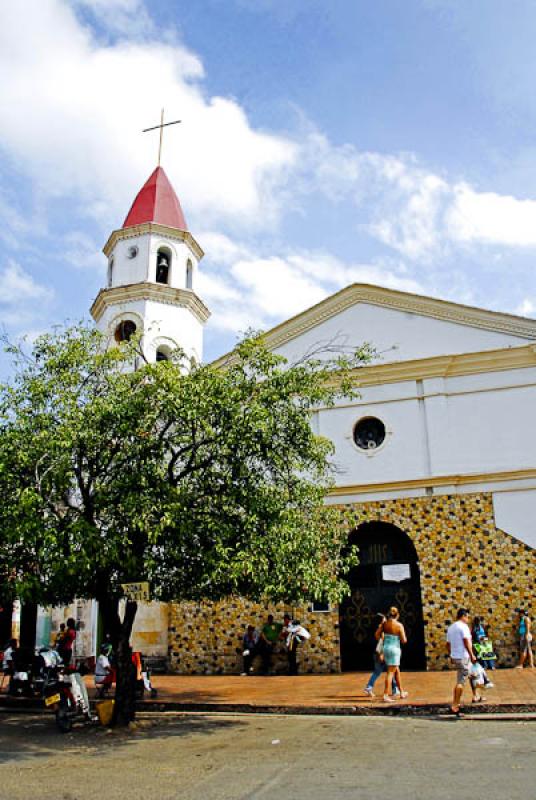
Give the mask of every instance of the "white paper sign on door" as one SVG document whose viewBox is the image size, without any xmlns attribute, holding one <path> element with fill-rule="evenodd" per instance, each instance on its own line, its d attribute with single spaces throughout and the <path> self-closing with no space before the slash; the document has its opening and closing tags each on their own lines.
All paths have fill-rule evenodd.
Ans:
<svg viewBox="0 0 536 800">
<path fill-rule="evenodd" d="M 384 581 L 400 582 L 411 577 L 410 564 L 391 564 L 391 565 L 382 565 L 382 577 Z"/>
</svg>

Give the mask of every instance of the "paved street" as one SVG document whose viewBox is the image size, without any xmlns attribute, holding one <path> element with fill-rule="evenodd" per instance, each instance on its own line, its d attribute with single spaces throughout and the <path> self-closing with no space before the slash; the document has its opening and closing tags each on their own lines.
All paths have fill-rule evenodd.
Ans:
<svg viewBox="0 0 536 800">
<path fill-rule="evenodd" d="M 12 800 L 85 800 L 101 796 L 109 800 L 136 798 L 147 800 L 252 800 L 259 798 L 386 800 L 527 800 L 533 797 L 536 778 L 536 723 L 444 719 L 354 718 L 208 714 L 163 716 L 140 719 L 140 727 L 132 733 L 79 728 L 64 737 L 56 732 L 51 716 L 1 713 L 0 744 L 0 797 Z"/>
</svg>

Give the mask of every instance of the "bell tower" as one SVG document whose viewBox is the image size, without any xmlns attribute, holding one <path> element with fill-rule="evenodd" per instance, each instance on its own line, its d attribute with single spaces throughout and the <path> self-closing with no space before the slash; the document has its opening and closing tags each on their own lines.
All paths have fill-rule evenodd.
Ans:
<svg viewBox="0 0 536 800">
<path fill-rule="evenodd" d="M 121 228 L 112 232 L 103 250 L 108 260 L 107 285 L 99 293 L 91 307 L 91 313 L 100 330 L 118 342 L 128 339 L 134 332 L 141 331 L 143 354 L 148 361 L 165 360 L 176 346 L 182 348 L 187 358 L 201 362 L 203 353 L 203 327 L 211 313 L 196 293 L 198 266 L 204 252 L 189 231 L 177 196 L 162 167 L 158 166 L 138 193 Z"/>
</svg>

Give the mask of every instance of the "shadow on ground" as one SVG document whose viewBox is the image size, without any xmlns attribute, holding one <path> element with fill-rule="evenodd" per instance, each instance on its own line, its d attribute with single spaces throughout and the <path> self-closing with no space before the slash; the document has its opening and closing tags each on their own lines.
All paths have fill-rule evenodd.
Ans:
<svg viewBox="0 0 536 800">
<path fill-rule="evenodd" d="M 155 739 L 172 736 L 207 735 L 223 732 L 227 729 L 240 729 L 245 725 L 239 720 L 220 719 L 201 715 L 160 716 L 156 719 L 148 719 L 142 715 L 136 722 L 133 730 L 121 728 L 108 729 L 95 725 L 76 724 L 70 733 L 62 734 L 57 730 L 53 714 L 33 714 L 0 712 L 0 764 L 27 758 L 49 758 L 53 756 L 60 757 L 64 754 L 97 755 L 108 753 L 112 750 L 129 746 L 144 739 Z"/>
</svg>

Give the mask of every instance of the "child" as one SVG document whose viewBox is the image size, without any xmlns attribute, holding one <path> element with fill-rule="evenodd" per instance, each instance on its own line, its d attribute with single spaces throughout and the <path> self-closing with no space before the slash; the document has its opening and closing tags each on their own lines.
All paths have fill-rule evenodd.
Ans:
<svg viewBox="0 0 536 800">
<path fill-rule="evenodd" d="M 478 694 L 477 687 L 491 688 L 484 669 L 477 661 L 476 663 L 471 664 L 469 678 L 473 692 L 473 703 L 480 702 L 484 699 L 481 694 Z"/>
<path fill-rule="evenodd" d="M 489 669 L 494 671 L 495 667 L 496 656 L 494 652 L 493 644 L 489 637 L 486 636 L 473 645 L 478 662 L 483 666 L 485 670 Z"/>
</svg>

